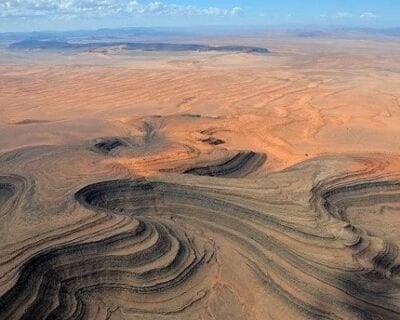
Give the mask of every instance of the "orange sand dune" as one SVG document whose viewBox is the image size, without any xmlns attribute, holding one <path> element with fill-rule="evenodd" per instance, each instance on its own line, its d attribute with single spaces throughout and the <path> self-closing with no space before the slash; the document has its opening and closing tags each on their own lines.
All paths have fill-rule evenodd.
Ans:
<svg viewBox="0 0 400 320">
<path fill-rule="evenodd" d="M 0 103 L 3 107 L 1 111 L 2 127 L 8 127 L 18 138 L 26 130 L 33 131 L 34 122 L 27 128 L 12 125 L 22 121 L 57 121 L 57 125 L 49 123 L 49 127 L 58 127 L 65 124 L 70 132 L 62 138 L 63 132 L 57 132 L 45 138 L 43 133 L 33 140 L 50 143 L 78 137 L 73 122 L 80 121 L 90 128 L 91 119 L 108 122 L 103 127 L 113 126 L 127 132 L 131 130 L 125 123 L 139 117 L 154 115 L 167 115 L 189 113 L 203 115 L 212 118 L 201 122 L 201 126 L 180 124 L 181 129 L 169 131 L 168 136 L 181 132 L 189 138 L 200 130 L 215 127 L 220 137 L 225 139 L 228 147 L 232 149 L 249 149 L 269 153 L 269 169 L 278 170 L 310 157 L 332 152 L 382 152 L 399 153 L 400 144 L 391 138 L 399 135 L 399 98 L 397 90 L 400 80 L 392 67 L 398 63 L 392 43 L 380 43 L 371 41 L 359 49 L 356 40 L 354 46 L 347 49 L 348 43 L 337 40 L 330 43 L 322 53 L 310 53 L 306 43 L 292 46 L 296 52 L 292 53 L 280 43 L 275 44 L 278 51 L 282 45 L 283 54 L 262 57 L 243 54 L 216 56 L 206 54 L 194 57 L 200 66 L 172 64 L 165 58 L 157 63 L 151 62 L 151 70 L 145 62 L 135 62 L 125 66 L 66 65 L 19 66 L 1 65 L 0 70 Z M 344 60 L 343 53 L 336 53 L 337 47 L 350 52 Z M 13 144 L 1 141 L 0 147 L 11 149 Z M 22 139 L 13 146 L 27 144 L 26 137 Z M 381 54 L 377 61 L 371 61 L 371 56 Z M 225 62 L 218 66 L 215 60 Z M 171 139 L 183 139 L 172 135 Z M 300 52 L 304 58 L 299 60 Z M 190 57 L 182 61 L 191 61 Z M 37 124 L 38 128 L 46 126 Z"/>
</svg>

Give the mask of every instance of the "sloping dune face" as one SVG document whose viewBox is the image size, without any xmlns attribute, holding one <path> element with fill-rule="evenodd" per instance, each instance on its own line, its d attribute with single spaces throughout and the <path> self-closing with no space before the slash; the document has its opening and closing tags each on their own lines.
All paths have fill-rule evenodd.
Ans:
<svg viewBox="0 0 400 320">
<path fill-rule="evenodd" d="M 399 80 L 386 63 L 397 63 L 397 44 L 382 42 L 378 50 L 374 41 L 325 43 L 322 39 L 317 43 L 270 41 L 278 54 L 265 57 L 249 54 L 217 54 L 199 53 L 176 57 L 163 56 L 149 67 L 139 60 L 123 67 L 113 65 L 127 62 L 115 56 L 111 65 L 72 66 L 63 65 L 0 65 L 0 114 L 0 319 L 175 319 L 386 319 L 400 319 L 400 149 L 395 139 L 400 121 L 399 97 L 396 90 Z M 386 58 L 378 61 L 372 58 L 378 55 Z"/>
</svg>

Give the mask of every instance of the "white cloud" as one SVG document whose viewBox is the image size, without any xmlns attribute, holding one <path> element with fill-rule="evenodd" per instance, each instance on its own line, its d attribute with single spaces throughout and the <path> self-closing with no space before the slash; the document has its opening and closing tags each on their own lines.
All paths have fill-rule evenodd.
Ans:
<svg viewBox="0 0 400 320">
<path fill-rule="evenodd" d="M 373 14 L 375 13 L 369 12 L 365 12 L 361 14 L 360 17 L 362 19 L 373 19 L 377 18 L 377 15 Z"/>
<path fill-rule="evenodd" d="M 360 14 L 359 15 L 354 13 L 344 11 L 340 11 L 333 14 L 327 15 L 329 14 L 320 14 L 319 17 L 323 19 L 348 19 L 352 18 L 369 19 L 374 19 L 378 17 L 377 15 L 372 12 L 364 12 Z"/>
<path fill-rule="evenodd" d="M 233 16 L 238 15 L 242 15 L 244 12 L 242 8 L 238 7 L 235 7 L 231 9 L 229 13 L 229 14 Z"/>
<path fill-rule="evenodd" d="M 73 15 L 84 16 L 108 16 L 126 14 L 145 15 L 185 16 L 237 16 L 242 14 L 243 10 L 238 7 L 229 8 L 209 7 L 201 7 L 185 5 L 179 5 L 161 2 L 162 1 L 154 1 L 147 3 L 143 3 L 136 0 L 5 0 L 7 1 L 0 0 L 0 16 L 6 17 L 41 16 L 69 16 Z"/>
<path fill-rule="evenodd" d="M 342 19 L 354 17 L 352 16 L 354 15 L 348 12 L 338 12 L 332 16 L 334 17 L 332 18 Z"/>
</svg>

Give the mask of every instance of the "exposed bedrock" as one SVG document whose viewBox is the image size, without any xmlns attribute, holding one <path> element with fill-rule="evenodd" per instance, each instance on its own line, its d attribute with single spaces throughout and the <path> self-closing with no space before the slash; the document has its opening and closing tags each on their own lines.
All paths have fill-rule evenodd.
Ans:
<svg viewBox="0 0 400 320">
<path fill-rule="evenodd" d="M 208 166 L 191 168 L 184 171 L 185 174 L 189 174 L 201 176 L 222 177 L 235 178 L 247 176 L 253 172 L 257 171 L 265 162 L 267 158 L 265 154 L 261 153 L 257 153 L 252 151 L 241 151 L 231 158 L 222 162 L 218 164 Z"/>
<path fill-rule="evenodd" d="M 321 205 L 328 213 L 337 219 L 342 220 L 347 222 L 361 234 L 360 240 L 353 245 L 356 258 L 363 259 L 375 251 L 371 249 L 374 246 L 380 248 L 370 261 L 373 265 L 372 273 L 376 273 L 379 276 L 391 278 L 400 276 L 400 259 L 399 255 L 400 235 L 400 224 L 399 220 L 400 208 L 400 182 L 391 180 L 383 181 L 369 181 L 347 182 L 336 181 L 336 183 L 324 185 L 317 191 Z"/>
<path fill-rule="evenodd" d="M 134 180 L 115 180 L 90 185 L 77 192 L 76 198 L 83 206 L 95 210 L 136 217 L 145 217 L 155 219 L 163 219 L 174 216 L 197 229 L 202 229 L 221 236 L 243 255 L 249 267 L 265 289 L 266 294 L 278 297 L 306 319 L 400 319 L 400 309 L 397 296 L 399 291 L 398 280 L 374 275 L 373 266 L 370 272 L 361 268 L 350 267 L 350 262 L 335 265 L 329 256 L 329 252 L 337 252 L 338 240 L 334 232 L 331 236 L 314 233 L 300 224 L 288 223 L 285 217 L 273 213 L 282 210 L 282 205 L 265 205 L 265 201 L 249 195 L 204 187 L 188 186 L 158 181 Z M 315 261 L 306 253 L 317 250 L 321 258 Z M 369 257 L 372 262 L 376 261 L 381 251 L 377 255 Z M 296 217 L 296 211 L 291 212 Z"/>
<path fill-rule="evenodd" d="M 105 138 L 97 139 L 93 147 L 93 150 L 99 152 L 103 154 L 109 154 L 115 149 L 121 147 L 127 147 L 131 144 L 129 142 L 121 138 L 115 137 L 113 138 Z"/>
<path fill-rule="evenodd" d="M 338 218 L 352 223 L 371 232 L 373 235 L 386 237 L 396 237 L 400 240 L 400 229 L 391 230 L 388 234 L 387 228 L 391 221 L 395 221 L 397 219 L 387 219 L 394 215 L 400 215 L 400 182 L 396 181 L 367 181 L 335 187 L 323 193 L 322 197 L 325 201 L 325 207 L 332 215 Z"/>
<path fill-rule="evenodd" d="M 90 148 L 91 150 L 104 155 L 110 155 L 114 156 L 121 155 L 142 155 L 149 152 L 154 153 L 163 148 L 164 137 L 159 132 L 159 131 L 163 124 L 164 119 L 152 117 L 147 121 L 142 121 L 138 129 L 141 133 L 135 136 L 119 137 L 106 137 L 98 138 L 90 142 Z"/>
<path fill-rule="evenodd" d="M 103 172 L 96 153 L 88 152 L 86 143 L 83 150 L 79 149 L 75 159 L 72 146 L 64 151 L 60 148 L 24 150 L 3 157 L 5 168 L 13 160 L 35 159 L 19 165 L 27 172 L 40 163 L 42 175 L 30 177 L 28 181 L 36 186 L 23 193 L 28 182 L 18 176 L 2 174 L 1 209 L 14 203 L 12 212 L 17 212 L 20 222 L 30 223 L 27 214 L 44 210 L 48 219 L 58 218 L 48 209 L 65 197 L 73 211 L 63 211 L 65 216 L 80 215 L 71 225 L 62 224 L 42 233 L 39 224 L 31 228 L 35 233 L 10 244 L 18 250 L 4 246 L 3 259 L 8 261 L 0 265 L 0 280 L 3 288 L 0 299 L 0 319 L 193 319 L 193 315 L 207 319 L 242 319 L 400 319 L 400 288 L 398 243 L 395 229 L 391 232 L 362 219 L 395 214 L 398 206 L 399 183 L 395 179 L 384 181 L 362 181 L 359 177 L 346 174 L 346 167 L 342 168 L 344 178 L 331 177 L 337 173 L 337 160 L 312 160 L 302 165 L 258 179 L 219 179 L 189 175 L 166 175 L 145 179 L 126 179 L 131 176 L 108 167 Z M 65 181 L 52 175 L 61 165 L 66 172 L 77 172 Z M 45 204 L 32 208 L 25 205 L 39 198 Z M 87 166 L 78 167 L 84 157 L 91 156 Z M 103 181 L 117 176 L 121 179 Z M 392 219 L 393 229 L 397 220 Z"/>
<path fill-rule="evenodd" d="M 204 297 L 207 289 L 207 273 L 212 270 L 213 248 L 209 243 L 189 237 L 178 228 L 167 222 L 159 222 L 144 218 L 137 220 L 136 227 L 129 232 L 125 232 L 99 241 L 60 247 L 37 255 L 24 264 L 20 272 L 20 276 L 16 284 L 0 298 L 0 319 L 106 319 L 110 310 L 123 306 L 127 310 L 165 314 L 177 311 Z"/>
<path fill-rule="evenodd" d="M 8 200 L 12 198 L 16 191 L 14 185 L 6 182 L 1 182 L 2 179 L 0 177 L 0 206 L 6 203 Z"/>
<path fill-rule="evenodd" d="M 201 140 L 202 142 L 212 145 L 220 145 L 225 143 L 225 141 L 224 140 L 212 137 L 211 137 Z"/>
<path fill-rule="evenodd" d="M 25 186 L 25 181 L 22 177 L 11 175 L 7 176 L 0 176 L 0 218 L 5 216 L 12 212 L 16 207 L 16 205 L 20 197 L 24 190 Z"/>
</svg>

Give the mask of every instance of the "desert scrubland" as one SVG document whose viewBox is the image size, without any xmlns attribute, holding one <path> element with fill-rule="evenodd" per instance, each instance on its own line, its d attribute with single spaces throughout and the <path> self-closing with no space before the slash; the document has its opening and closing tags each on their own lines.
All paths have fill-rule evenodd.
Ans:
<svg viewBox="0 0 400 320">
<path fill-rule="evenodd" d="M 238 44 L 268 48 L 269 54 L 238 52 L 127 52 L 120 47 L 72 52 L 0 49 L 0 319 L 386 319 L 400 319 L 400 40 L 388 38 L 349 39 L 264 37 L 260 36 L 206 40 L 213 45 Z"/>
</svg>

